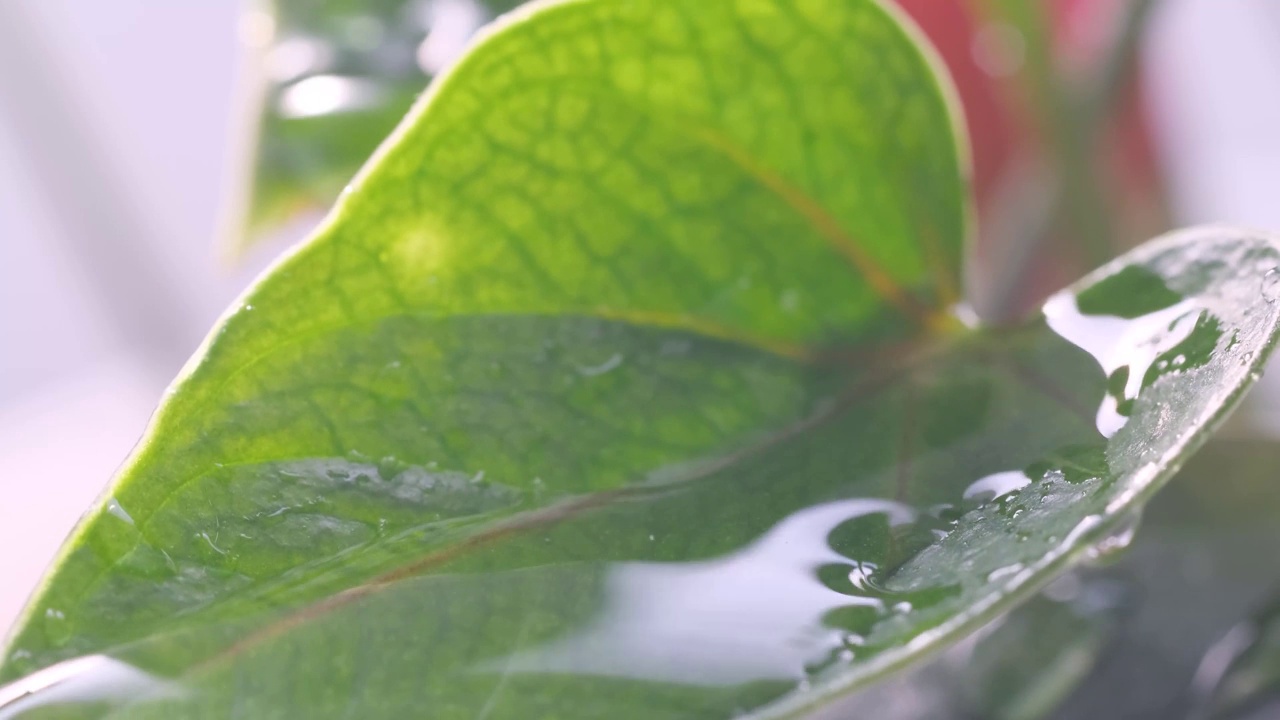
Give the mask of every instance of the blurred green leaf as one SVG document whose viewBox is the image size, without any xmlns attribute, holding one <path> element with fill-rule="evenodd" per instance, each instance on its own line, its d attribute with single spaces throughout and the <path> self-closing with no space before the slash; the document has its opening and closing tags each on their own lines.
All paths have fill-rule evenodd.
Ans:
<svg viewBox="0 0 1280 720">
<path fill-rule="evenodd" d="M 378 145 L 402 119 L 432 77 L 453 61 L 471 35 L 483 24 L 520 4 L 520 0 L 380 0 L 376 2 L 341 0 L 261 0 L 258 17 L 270 17 L 272 31 L 258 50 L 263 99 L 253 112 L 258 113 L 244 190 L 244 218 L 238 218 L 230 243 L 237 254 L 269 235 L 272 231 L 306 213 L 319 214 L 329 207 Z"/>
<path fill-rule="evenodd" d="M 176 718 L 227 717 L 651 718 L 789 715 L 867 683 L 965 635 L 1029 594 L 1078 557 L 1111 546 L 1114 534 L 1234 404 L 1272 347 L 1278 311 L 1264 286 L 1280 259 L 1276 241 L 1228 229 L 1193 231 L 1150 244 L 1053 297 L 1038 319 L 1019 329 L 966 330 L 946 312 L 956 295 L 966 211 L 950 113 L 929 62 L 895 17 L 875 2 L 568 0 L 508 20 L 442 79 L 365 171 L 322 229 L 246 295 L 165 401 L 143 443 L 73 538 L 11 637 L 2 672 L 19 712 Z"/>
<path fill-rule="evenodd" d="M 1266 606 L 1228 631 L 1204 656 L 1193 685 L 1199 718 L 1226 720 L 1243 717 L 1269 703 L 1273 714 L 1280 704 L 1280 598 L 1274 597 Z"/>
</svg>

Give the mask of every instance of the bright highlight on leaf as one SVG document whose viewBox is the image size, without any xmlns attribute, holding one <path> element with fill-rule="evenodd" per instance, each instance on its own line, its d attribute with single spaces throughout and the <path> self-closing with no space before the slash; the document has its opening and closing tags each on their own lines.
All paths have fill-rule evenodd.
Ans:
<svg viewBox="0 0 1280 720">
<path fill-rule="evenodd" d="M 565 0 L 509 17 L 440 81 L 368 166 L 321 231 L 258 284 L 221 326 L 161 409 L 142 445 L 76 535 L 9 640 L 2 676 L 37 689 L 19 702 L 94 717 L 626 718 L 781 717 L 805 711 L 953 642 L 1029 595 L 1080 556 L 1114 545 L 1131 517 L 1234 405 L 1272 349 L 1279 312 L 1266 282 L 1280 262 L 1280 243 L 1253 233 L 1213 228 L 1158 239 L 1060 292 L 1024 327 L 968 330 L 952 319 L 966 219 L 964 184 L 949 108 L 931 64 L 895 16 L 869 0 Z M 94 693 L 99 667 L 130 678 L 136 693 Z"/>
</svg>

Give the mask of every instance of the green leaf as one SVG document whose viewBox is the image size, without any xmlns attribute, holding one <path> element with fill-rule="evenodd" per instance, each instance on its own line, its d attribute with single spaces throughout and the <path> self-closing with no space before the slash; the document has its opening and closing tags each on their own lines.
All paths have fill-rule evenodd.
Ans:
<svg viewBox="0 0 1280 720">
<path fill-rule="evenodd" d="M 644 718 L 789 714 L 866 683 L 955 640 L 1020 600 L 1122 524 L 1233 405 L 1272 347 L 1278 313 L 1268 294 L 1280 244 L 1253 234 L 1211 228 L 1144 247 L 1053 298 L 1043 316 L 1018 329 L 964 330 L 945 310 L 956 294 L 965 217 L 963 182 L 948 107 L 928 60 L 896 19 L 875 2 L 568 0 L 508 19 L 439 82 L 369 166 L 323 228 L 244 297 L 165 401 L 143 443 L 73 538 L 11 637 L 2 671 L 10 696 L 67 676 L 17 703 L 92 717 L 243 717 Z M 1169 306 L 1135 305 L 1124 292 L 1089 293 L 1134 277 L 1166 287 Z"/>
<path fill-rule="evenodd" d="M 875 707 L 877 720 L 964 720 L 974 718 L 1042 717 L 1057 720 L 1086 720 L 1103 717 L 1204 719 L 1235 716 L 1214 711 L 1250 709 L 1277 698 L 1275 680 L 1275 592 L 1280 576 L 1272 555 L 1280 539 L 1280 487 L 1274 480 L 1280 449 L 1274 441 L 1214 438 L 1143 511 L 1141 530 L 1129 545 L 1059 577 L 1042 594 L 923 665 L 836 703 L 822 718 L 858 717 L 858 708 Z"/>
<path fill-rule="evenodd" d="M 331 205 L 368 157 L 408 111 L 428 80 L 450 61 L 456 47 L 485 22 L 519 4 L 516 0 L 385 0 L 353 2 L 347 0 L 271 0 L 248 12 L 246 27 L 272 28 L 269 37 L 249 39 L 256 47 L 262 79 L 261 102 L 252 108 L 256 125 L 244 186 L 244 218 L 236 218 L 235 234 L 228 239 L 237 254 L 270 235 L 272 231 L 308 213 L 318 215 Z"/>
</svg>

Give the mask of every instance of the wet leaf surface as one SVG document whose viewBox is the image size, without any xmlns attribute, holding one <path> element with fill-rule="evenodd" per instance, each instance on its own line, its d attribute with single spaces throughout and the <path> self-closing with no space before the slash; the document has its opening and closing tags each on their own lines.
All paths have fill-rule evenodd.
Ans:
<svg viewBox="0 0 1280 720">
<path fill-rule="evenodd" d="M 2 670 L 9 712 L 78 717 L 352 717 L 525 718 L 786 716 L 812 708 L 954 642 L 1029 595 L 1075 561 L 1122 545 L 1138 509 L 1232 408 L 1271 350 L 1278 316 L 1269 280 L 1280 259 L 1274 239 L 1222 228 L 1159 239 L 1061 292 L 1021 328 L 966 329 L 947 310 L 956 297 L 965 220 L 964 185 L 944 94 L 925 57 L 896 19 L 875 3 L 575 1 L 507 21 L 443 78 L 346 195 L 325 226 L 246 295 L 166 399 L 142 445 L 76 534 L 11 636 Z"/>
</svg>

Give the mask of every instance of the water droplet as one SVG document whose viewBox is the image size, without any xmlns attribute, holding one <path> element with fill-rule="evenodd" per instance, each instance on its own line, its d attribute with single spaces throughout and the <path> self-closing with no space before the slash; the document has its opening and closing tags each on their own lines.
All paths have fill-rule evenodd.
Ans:
<svg viewBox="0 0 1280 720">
<path fill-rule="evenodd" d="M 44 615 L 43 628 L 48 642 L 55 646 L 60 646 L 66 643 L 71 637 L 71 628 L 63 612 L 55 608 L 47 608 Z"/>
<path fill-rule="evenodd" d="M 1280 268 L 1273 268 L 1266 272 L 1262 279 L 1262 293 L 1265 299 L 1269 302 L 1274 302 L 1280 298 Z"/>
<path fill-rule="evenodd" d="M 892 607 L 893 612 L 900 614 L 906 614 L 911 612 L 913 608 L 912 604 L 909 602 L 903 601 L 895 604 Z"/>
<path fill-rule="evenodd" d="M 131 525 L 135 524 L 133 518 L 129 515 L 115 498 L 111 497 L 107 501 L 106 509 L 109 514 Z"/>
<path fill-rule="evenodd" d="M 411 466 L 400 461 L 392 456 L 385 456 L 378 461 L 376 468 L 379 476 L 385 480 L 392 480 Z"/>
<path fill-rule="evenodd" d="M 989 502 L 1000 498 L 1025 487 L 1032 482 L 1023 471 L 1007 471 L 986 476 L 974 482 L 964 491 L 963 498 L 969 501 Z"/>
<path fill-rule="evenodd" d="M 1021 572 L 1024 568 L 1023 564 L 1019 563 L 1015 563 L 995 570 L 990 573 L 987 578 L 988 582 L 997 582 Z"/>
<path fill-rule="evenodd" d="M 1174 358 L 1173 357 L 1172 364 L 1175 367 L 1179 367 L 1185 364 L 1187 359 L 1185 355 L 1180 354 Z"/>
<path fill-rule="evenodd" d="M 1088 548 L 1085 552 L 1086 559 L 1093 565 L 1106 564 L 1115 559 L 1117 555 L 1130 546 L 1140 526 L 1142 517 L 1141 511 L 1132 511 L 1121 519 L 1111 532 L 1101 540 Z"/>
</svg>

